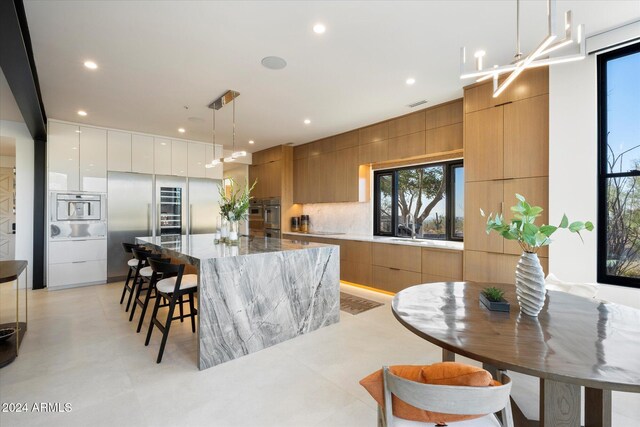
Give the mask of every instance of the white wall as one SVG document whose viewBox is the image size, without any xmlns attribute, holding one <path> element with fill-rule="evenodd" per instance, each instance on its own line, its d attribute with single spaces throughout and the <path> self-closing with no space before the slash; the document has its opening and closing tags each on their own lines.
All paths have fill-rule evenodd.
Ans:
<svg viewBox="0 0 640 427">
<path fill-rule="evenodd" d="M 570 220 L 597 221 L 597 150 L 598 146 L 597 127 L 597 88 L 596 55 L 590 55 L 580 62 L 562 64 L 550 67 L 549 130 L 549 215 L 551 223 L 559 222 L 564 212 Z M 550 248 L 549 270 L 563 280 L 575 282 L 597 282 L 597 237 L 595 232 L 583 233 L 584 243 L 574 234 L 557 232 L 555 241 Z M 603 285 L 599 294 L 603 299 L 640 308 L 640 289 L 636 289 Z"/>
<path fill-rule="evenodd" d="M 25 124 L 19 122 L 0 120 L 0 135 L 16 139 L 16 236 L 15 259 L 28 260 L 28 275 L 29 279 L 28 286 L 32 287 L 33 245 L 33 199 L 34 183 L 33 179 L 34 169 L 34 142 Z"/>
</svg>

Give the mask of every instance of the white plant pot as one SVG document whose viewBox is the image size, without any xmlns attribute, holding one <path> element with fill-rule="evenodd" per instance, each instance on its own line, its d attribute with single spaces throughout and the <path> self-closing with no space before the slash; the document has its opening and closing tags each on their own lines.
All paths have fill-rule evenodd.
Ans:
<svg viewBox="0 0 640 427">
<path fill-rule="evenodd" d="M 516 293 L 518 302 L 523 313 L 532 316 L 537 316 L 544 305 L 546 292 L 545 288 L 544 273 L 537 254 L 524 252 L 519 261 L 516 268 Z"/>
</svg>

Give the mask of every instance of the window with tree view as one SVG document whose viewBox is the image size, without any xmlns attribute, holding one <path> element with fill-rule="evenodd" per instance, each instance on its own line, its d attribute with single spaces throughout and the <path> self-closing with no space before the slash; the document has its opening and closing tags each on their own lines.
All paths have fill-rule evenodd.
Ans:
<svg viewBox="0 0 640 427">
<path fill-rule="evenodd" d="M 640 43 L 598 56 L 599 88 L 599 179 L 598 282 L 640 287 Z"/>
<path fill-rule="evenodd" d="M 375 172 L 375 189 L 374 234 L 402 237 L 414 237 L 427 239 L 462 240 L 464 219 L 464 170 L 461 162 L 449 162 L 408 167 L 399 169 L 379 171 Z"/>
</svg>

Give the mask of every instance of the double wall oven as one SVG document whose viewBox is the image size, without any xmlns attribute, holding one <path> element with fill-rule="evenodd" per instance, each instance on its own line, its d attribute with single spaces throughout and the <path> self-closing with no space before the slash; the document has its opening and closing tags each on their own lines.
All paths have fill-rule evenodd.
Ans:
<svg viewBox="0 0 640 427">
<path fill-rule="evenodd" d="M 274 198 L 268 199 L 254 199 L 250 201 L 249 216 L 249 223 L 250 235 L 256 237 L 262 237 L 281 238 L 281 210 L 280 199 Z"/>
</svg>

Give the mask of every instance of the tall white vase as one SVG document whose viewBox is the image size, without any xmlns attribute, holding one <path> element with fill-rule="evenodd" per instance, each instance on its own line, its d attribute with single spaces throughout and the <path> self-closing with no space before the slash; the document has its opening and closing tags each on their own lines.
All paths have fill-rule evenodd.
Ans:
<svg viewBox="0 0 640 427">
<path fill-rule="evenodd" d="M 521 311 L 525 314 L 532 316 L 537 316 L 543 307 L 546 293 L 545 288 L 544 274 L 539 260 L 537 254 L 523 252 L 516 268 L 516 294 Z"/>
</svg>

